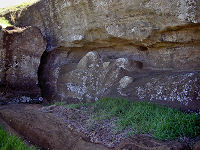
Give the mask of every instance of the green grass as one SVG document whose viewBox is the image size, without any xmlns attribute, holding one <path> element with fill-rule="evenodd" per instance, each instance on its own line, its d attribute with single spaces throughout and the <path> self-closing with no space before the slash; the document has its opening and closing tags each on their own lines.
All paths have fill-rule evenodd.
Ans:
<svg viewBox="0 0 200 150">
<path fill-rule="evenodd" d="M 12 135 L 11 135 L 3 130 L 2 129 L 0 126 L 0 150 L 36 150 L 36 148 L 32 147 L 26 147 L 28 146 L 17 137 Z"/>
<path fill-rule="evenodd" d="M 145 102 L 131 102 L 128 100 L 117 98 L 104 98 L 96 102 L 88 104 L 85 104 L 86 107 L 88 107 L 88 110 L 92 110 L 90 108 L 93 107 L 93 115 L 96 120 L 107 119 L 112 117 L 116 117 L 118 121 L 118 130 L 124 129 L 128 127 L 133 127 L 136 131 L 136 133 L 145 133 L 150 134 L 157 139 L 164 140 L 170 140 L 185 136 L 191 138 L 196 137 L 200 135 L 200 116 L 193 113 L 185 113 L 176 109 L 174 109 Z M 68 108 L 77 107 L 77 104 L 70 104 Z M 79 104 L 81 105 L 83 106 L 84 104 Z"/>
<path fill-rule="evenodd" d="M 8 27 L 6 26 L 11 26 L 11 25 L 8 20 L 4 17 L 0 17 L 0 25 L 4 28 Z"/>
</svg>

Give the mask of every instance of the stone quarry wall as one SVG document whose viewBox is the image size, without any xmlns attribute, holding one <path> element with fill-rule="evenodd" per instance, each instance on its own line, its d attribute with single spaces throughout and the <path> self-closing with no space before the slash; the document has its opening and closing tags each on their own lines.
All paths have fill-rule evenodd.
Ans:
<svg viewBox="0 0 200 150">
<path fill-rule="evenodd" d="M 200 24 L 200 0 L 107 0 L 42 0 L 22 12 L 20 17 L 16 18 L 16 24 L 19 26 L 34 26 L 40 29 L 47 42 L 47 50 L 42 57 L 39 69 L 39 82 L 43 97 L 49 101 L 62 101 L 73 102 L 82 100 L 85 101 L 93 101 L 105 96 L 115 96 L 128 98 L 132 100 L 153 101 L 160 104 L 165 104 L 186 110 L 199 111 L 200 107 Z"/>
<path fill-rule="evenodd" d="M 27 95 L 33 94 L 35 96 L 40 96 L 40 90 L 38 86 L 38 68 L 40 64 L 40 60 L 42 55 L 46 48 L 46 41 L 43 37 L 40 31 L 37 27 L 28 27 L 22 28 L 12 27 L 8 27 L 8 28 L 0 30 L 0 83 L 1 99 L 7 99 L 7 97 L 15 97 L 21 92 Z M 14 92 L 9 93 L 8 91 L 12 89 L 19 92 Z M 25 96 L 24 94 L 20 96 Z"/>
</svg>

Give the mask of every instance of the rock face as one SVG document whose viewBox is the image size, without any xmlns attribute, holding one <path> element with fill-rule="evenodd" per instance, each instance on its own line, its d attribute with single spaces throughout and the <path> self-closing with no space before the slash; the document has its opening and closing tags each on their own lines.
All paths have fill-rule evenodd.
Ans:
<svg viewBox="0 0 200 150">
<path fill-rule="evenodd" d="M 135 45 L 144 46 L 149 48 L 154 47 L 166 47 L 178 45 L 182 46 L 187 45 L 198 45 L 199 41 L 200 3 L 198 0 L 173 0 L 175 1 L 167 0 L 130 0 L 126 1 L 122 0 L 117 1 L 113 0 L 106 1 L 102 0 L 83 0 L 79 1 L 75 0 L 43 0 L 23 12 L 20 18 L 16 19 L 19 25 L 33 25 L 40 28 L 49 41 L 49 46 L 63 46 L 67 47 L 82 46 L 98 47 L 101 46 L 105 47 L 114 46 Z"/>
<path fill-rule="evenodd" d="M 58 92 L 59 85 L 58 84 L 58 79 L 61 71 L 62 72 L 66 73 L 66 71 L 68 71 L 73 70 L 75 66 L 79 61 L 87 52 L 85 49 L 79 48 L 67 48 L 61 47 L 55 49 L 49 53 L 46 52 L 42 57 L 41 62 L 38 73 L 39 83 L 42 92 L 42 96 L 48 101 L 59 101 L 60 99 L 60 95 Z"/>
<path fill-rule="evenodd" d="M 2 83 L 2 79 L 4 78 L 4 71 L 3 73 L 4 69 L 3 69 L 5 65 L 5 61 L 2 59 L 5 58 L 4 54 L 5 56 L 3 49 L 3 34 L 4 34 L 2 30 L 0 28 L 0 83 Z"/>
<path fill-rule="evenodd" d="M 63 50 L 63 48 L 58 48 L 47 54 L 43 67 L 40 80 L 42 89 L 46 89 L 47 90 L 42 92 L 46 94 L 48 100 L 73 102 L 78 101 L 93 101 L 103 97 L 121 97 L 128 98 L 135 101 L 151 101 L 160 104 L 162 104 L 185 110 L 190 110 L 199 112 L 200 105 L 200 72 L 198 71 L 170 70 L 159 70 L 153 69 L 139 61 L 134 60 L 134 53 L 128 51 L 123 53 L 111 51 L 110 55 L 105 50 L 98 50 L 89 52 L 84 56 L 71 59 L 72 54 L 78 53 L 77 50 Z M 48 97 L 49 95 L 53 95 L 52 97 Z M 48 74 L 48 81 L 46 81 L 47 77 Z"/>
<path fill-rule="evenodd" d="M 66 100 L 69 102 L 79 100 L 91 101 L 106 96 L 118 96 L 127 97 L 133 100 L 146 100 L 177 107 L 188 110 L 199 111 L 200 92 L 199 82 L 200 60 L 200 1 L 196 0 L 125 0 L 108 0 L 42 0 L 22 12 L 20 17 L 15 20 L 17 24 L 23 26 L 31 25 L 39 28 L 48 41 L 48 49 L 53 51 L 47 52 L 42 56 L 42 63 L 39 69 L 39 80 L 43 95 L 48 101 L 59 101 Z"/>
<path fill-rule="evenodd" d="M 33 89 L 39 89 L 37 83 L 38 85 L 38 78 L 37 73 L 40 62 L 41 57 L 46 48 L 46 42 L 41 33 L 39 29 L 35 27 L 18 28 L 16 27 L 9 27 L 0 31 L 0 68 L 0 81 L 4 91 L 6 86 L 17 90 L 29 91 L 30 92 L 35 90 Z"/>
<path fill-rule="evenodd" d="M 39 29 L 34 27 L 29 27 L 27 28 L 14 28 L 6 30 L 3 31 L 3 39 L 1 40 L 3 47 L 2 49 L 1 47 L 1 60 L 4 77 L 0 79 L 4 82 L 2 83 L 8 84 L 12 86 L 24 87 L 26 88 L 37 85 L 37 71 L 40 63 L 40 59 L 42 54 L 45 50 L 46 46 L 46 44 L 45 40 L 41 34 Z"/>
</svg>

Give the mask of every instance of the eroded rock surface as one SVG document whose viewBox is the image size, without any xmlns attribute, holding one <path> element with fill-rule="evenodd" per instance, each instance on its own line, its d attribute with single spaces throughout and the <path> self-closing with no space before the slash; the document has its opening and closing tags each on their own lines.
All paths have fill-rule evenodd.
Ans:
<svg viewBox="0 0 200 150">
<path fill-rule="evenodd" d="M 135 82 L 132 82 L 132 84 L 130 84 L 125 88 L 120 88 L 119 92 L 123 95 L 132 99 L 144 101 L 148 101 L 155 102 L 159 104 L 166 104 L 169 106 L 183 109 L 184 110 L 188 110 L 200 112 L 200 104 L 199 106 L 200 98 L 200 72 L 184 72 L 178 73 L 166 72 L 160 73 L 156 72 L 158 73 L 153 73 L 148 75 L 148 76 L 140 78 L 136 78 Z"/>
<path fill-rule="evenodd" d="M 101 46 L 105 47 L 121 47 L 127 45 L 136 45 L 149 47 L 158 47 L 183 46 L 193 44 L 198 45 L 200 37 L 199 35 L 200 11 L 200 4 L 199 0 L 173 0 L 175 1 L 167 0 L 130 0 L 126 1 L 122 0 L 117 1 L 113 0 L 106 1 L 102 0 L 83 0 L 79 1 L 75 0 L 41 0 L 40 2 L 34 5 L 23 12 L 20 18 L 16 19 L 19 25 L 33 25 L 40 28 L 49 41 L 49 46 L 60 46 L 71 47 L 78 46 L 97 47 Z"/>
<path fill-rule="evenodd" d="M 38 27 L 46 38 L 48 42 L 48 50 L 53 50 L 45 54 L 39 73 L 40 83 L 43 95 L 48 101 L 61 101 L 70 98 L 74 103 L 73 99 L 90 101 L 105 96 L 122 96 L 140 100 L 146 99 L 158 102 L 163 101 L 172 105 L 180 106 L 185 109 L 187 107 L 196 111 L 199 106 L 199 91 L 200 51 L 200 2 L 196 0 L 130 0 L 126 1 L 122 0 L 117 1 L 113 0 L 106 1 L 102 0 L 84 0 L 80 1 L 74 0 L 42 0 L 22 12 L 20 16 L 16 18 L 16 24 L 23 26 L 30 25 Z M 90 57 L 86 53 L 90 51 L 97 51 L 98 53 Z M 63 48 L 53 48 L 58 46 Z M 124 67 L 119 65 L 125 65 Z"/>
<path fill-rule="evenodd" d="M 73 70 L 76 66 L 76 65 L 80 60 L 87 52 L 85 49 L 79 48 L 65 48 L 61 47 L 55 49 L 49 53 L 44 53 L 41 60 L 42 60 L 41 64 L 39 68 L 39 72 L 38 76 L 39 80 L 39 84 L 42 92 L 42 96 L 44 97 L 46 101 L 59 101 L 61 96 L 58 92 L 58 80 L 60 73 L 65 72 L 63 73 Z"/>
<path fill-rule="evenodd" d="M 46 41 L 43 37 L 40 31 L 37 27 L 29 27 L 19 28 L 12 26 L 1 30 L 0 33 L 0 94 L 1 98 L 0 103 L 4 104 L 10 101 L 21 102 L 30 102 L 32 98 L 39 98 L 40 94 L 40 90 L 38 86 L 38 69 L 40 62 L 41 57 L 46 48 Z"/>
<path fill-rule="evenodd" d="M 46 48 L 46 42 L 38 28 L 32 27 L 22 28 L 10 27 L 0 32 L 3 32 L 1 38 L 1 65 L 2 75 L 1 80 L 3 84 L 7 84 L 14 87 L 27 88 L 29 88 L 33 86 L 35 87 L 38 82 L 37 75 L 37 73 L 40 62 L 41 57 Z"/>
<path fill-rule="evenodd" d="M 89 101 L 93 101 L 103 97 L 124 97 L 136 101 L 150 101 L 165 105 L 183 109 L 184 110 L 195 111 L 199 112 L 200 105 L 200 84 L 199 71 L 191 71 L 189 68 L 187 72 L 181 68 L 178 70 L 174 69 L 170 70 L 157 70 L 157 68 L 152 68 L 151 64 L 143 63 L 143 61 L 135 61 L 135 52 L 126 51 L 122 52 L 112 51 L 98 50 L 89 52 L 84 55 L 72 50 L 71 54 L 79 54 L 79 58 L 75 58 L 71 59 L 70 53 L 60 48 L 48 53 L 46 57 L 47 58 L 43 65 L 43 72 L 41 72 L 41 80 L 42 89 L 44 89 L 43 93 L 47 94 L 47 99 L 51 101 L 66 101 L 70 102 Z M 54 94 L 54 98 L 48 99 L 49 94 Z M 57 61 L 56 65 L 52 66 L 47 64 L 55 64 L 50 61 Z M 48 73 L 48 81 L 45 81 L 45 77 Z M 64 57 L 66 59 L 60 59 Z"/>
</svg>

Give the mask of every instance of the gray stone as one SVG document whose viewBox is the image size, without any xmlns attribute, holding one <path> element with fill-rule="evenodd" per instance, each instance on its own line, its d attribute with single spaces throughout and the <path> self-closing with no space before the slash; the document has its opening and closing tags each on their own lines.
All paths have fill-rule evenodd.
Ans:
<svg viewBox="0 0 200 150">
<path fill-rule="evenodd" d="M 189 44 L 188 41 L 199 42 L 200 2 L 197 0 L 173 0 L 175 1 L 167 0 L 126 0 L 128 1 L 121 0 L 117 1 L 111 0 L 107 1 L 101 0 L 83 0 L 79 1 L 73 0 L 43 0 L 23 11 L 20 17 L 16 19 L 16 23 L 23 26 L 26 25 L 31 25 L 39 27 L 44 35 L 49 41 L 49 47 L 60 46 L 71 47 L 78 46 L 97 47 L 101 46 L 108 47 L 113 46 L 113 47 L 132 44 L 151 47 L 161 45 L 167 47 L 171 45 L 180 45 L 181 43 L 185 43 Z"/>
<path fill-rule="evenodd" d="M 46 59 L 46 64 L 60 58 L 59 63 L 54 67 L 47 65 L 44 69 L 43 76 L 49 75 L 48 81 L 43 83 L 42 89 L 54 89 L 51 93 L 55 97 L 48 100 L 55 100 L 66 101 L 69 103 L 83 101 L 94 101 L 104 97 L 123 97 L 135 101 L 148 101 L 157 103 L 162 105 L 166 105 L 184 110 L 199 112 L 200 105 L 200 88 L 199 79 L 200 71 L 157 70 L 153 70 L 148 68 L 143 68 L 139 65 L 133 65 L 140 63 L 135 60 L 127 54 L 121 57 L 119 52 L 114 54 L 115 58 L 109 58 L 111 56 L 101 51 L 93 51 L 88 53 L 76 60 L 70 61 L 70 54 L 66 55 L 65 59 L 61 59 L 65 52 L 58 49 L 56 51 L 49 52 L 48 57 L 53 59 L 51 60 Z M 53 76 L 57 69 L 58 71 L 56 76 Z M 43 92 L 47 94 L 51 92 Z M 56 54 L 61 53 L 56 56 Z M 66 63 L 61 63 L 65 61 Z M 118 55 L 120 58 L 117 58 Z"/>
</svg>

